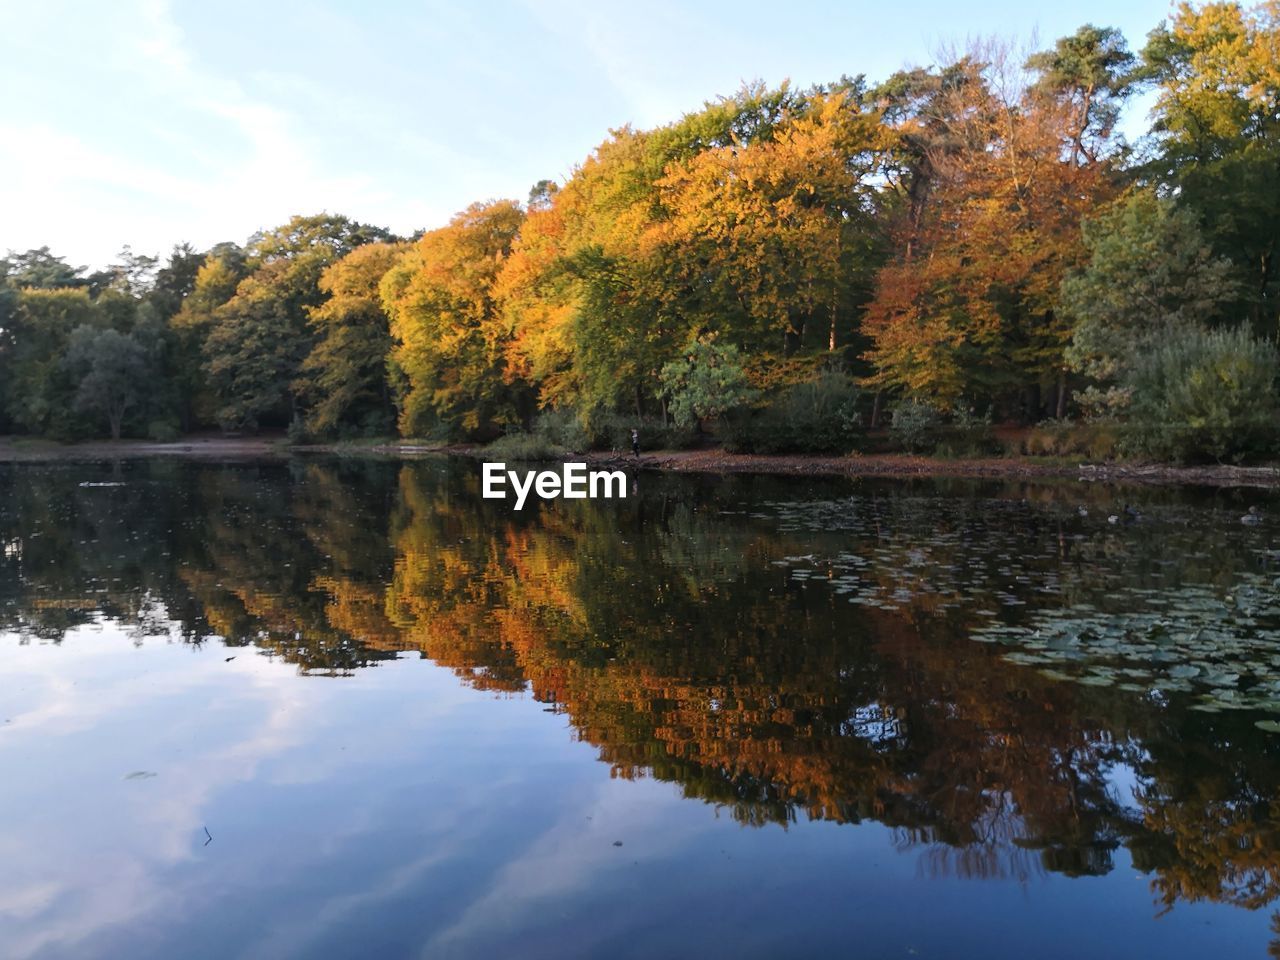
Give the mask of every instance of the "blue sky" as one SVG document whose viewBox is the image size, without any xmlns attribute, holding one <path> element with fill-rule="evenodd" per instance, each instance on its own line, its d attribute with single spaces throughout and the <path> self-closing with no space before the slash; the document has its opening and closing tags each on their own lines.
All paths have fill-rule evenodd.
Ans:
<svg viewBox="0 0 1280 960">
<path fill-rule="evenodd" d="M 283 222 L 292 214 L 331 210 L 403 232 L 439 225 L 471 201 L 502 196 L 523 199 L 538 178 L 563 179 L 612 127 L 660 125 L 752 79 L 806 85 L 860 72 L 877 81 L 903 66 L 927 63 L 944 43 L 994 34 L 1045 44 L 1087 22 L 1122 28 L 1134 50 L 1171 8 L 1168 1 L 1046 3 L 866 2 L 613 2 L 609 0 L 508 0 L 490 3 L 220 2 L 0 0 L 0 202 L 0 250 L 48 245 L 78 264 L 103 265 L 127 242 L 138 252 L 159 252 L 184 239 L 201 248 Z"/>
</svg>

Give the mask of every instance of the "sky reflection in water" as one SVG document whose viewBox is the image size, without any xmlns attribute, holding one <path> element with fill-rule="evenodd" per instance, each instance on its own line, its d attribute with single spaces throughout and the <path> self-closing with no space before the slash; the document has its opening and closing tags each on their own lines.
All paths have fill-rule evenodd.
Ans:
<svg viewBox="0 0 1280 960">
<path fill-rule="evenodd" d="M 1084 644 L 1065 669 L 1008 655 L 1037 653 L 1034 624 L 1082 604 L 1116 619 L 1149 602 L 1207 593 L 1224 598 L 1269 572 L 1279 508 L 1262 492 L 1109 491 L 1096 488 L 641 478 L 638 500 L 547 505 L 520 516 L 478 497 L 476 465 L 350 461 L 223 465 L 144 462 L 0 466 L 0 955 L 8 957 L 690 956 L 1267 956 L 1280 886 L 1280 737 L 1259 728 L 1258 678 L 1237 680 L 1251 707 L 1201 710 L 1214 688 L 1118 676 L 1142 654 Z M 1266 606 L 1251 611 L 1243 642 L 1254 659 L 1276 655 Z M 1107 524 L 1126 498 L 1143 513 L 1138 524 Z M 1246 529 L 1237 518 L 1256 503 L 1269 520 Z M 993 625 L 1009 632 L 998 644 L 975 640 Z"/>
</svg>

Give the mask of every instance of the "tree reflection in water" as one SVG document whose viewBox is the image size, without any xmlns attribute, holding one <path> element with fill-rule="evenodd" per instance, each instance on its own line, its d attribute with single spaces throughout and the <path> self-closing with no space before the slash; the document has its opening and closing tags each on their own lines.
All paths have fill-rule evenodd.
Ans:
<svg viewBox="0 0 1280 960">
<path fill-rule="evenodd" d="M 0 468 L 0 627 L 31 641 L 54 642 L 75 625 L 105 617 L 128 624 L 138 643 L 221 641 L 286 659 L 308 673 L 346 675 L 413 650 L 456 673 L 461 682 L 500 694 L 527 693 L 565 716 L 616 777 L 661 779 L 753 826 L 784 825 L 800 817 L 886 824 L 928 875 L 1026 879 L 1041 873 L 1105 875 L 1121 846 L 1150 878 L 1157 908 L 1202 899 L 1261 909 L 1280 895 L 1280 738 L 1256 727 L 1253 711 L 1198 712 L 1180 691 L 1128 690 L 1055 681 L 969 636 L 994 607 L 1011 619 L 1054 605 L 1113 602 L 1126 585 L 1159 591 L 1197 583 L 1229 591 L 1233 575 L 1258 567 L 1258 545 L 1213 518 L 1240 513 L 1230 494 L 1142 493 L 1148 523 L 1121 536 L 1078 520 L 1082 497 L 1112 497 L 1109 491 L 967 484 L 839 486 L 834 513 L 810 529 L 787 512 L 761 517 L 759 503 L 833 495 L 830 486 L 796 493 L 796 482 L 644 478 L 639 498 L 597 504 L 561 501 L 513 514 L 505 504 L 480 499 L 474 464 L 350 460 L 212 466 L 180 461 Z M 849 603 L 850 579 L 821 558 L 874 555 L 857 576 L 893 603 Z"/>
</svg>

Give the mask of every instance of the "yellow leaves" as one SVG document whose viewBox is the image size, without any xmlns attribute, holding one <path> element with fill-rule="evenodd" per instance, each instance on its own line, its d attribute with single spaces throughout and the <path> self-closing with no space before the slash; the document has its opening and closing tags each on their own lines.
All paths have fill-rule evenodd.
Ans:
<svg viewBox="0 0 1280 960">
<path fill-rule="evenodd" d="M 456 216 L 448 226 L 429 232 L 399 258 L 381 281 L 381 293 L 395 343 L 392 355 L 410 383 L 401 416 L 401 431 L 411 435 L 429 427 L 433 420 L 470 432 L 507 417 L 501 345 L 508 336 L 494 297 L 494 287 L 525 216 L 519 205 L 510 200 L 473 205 Z"/>
<path fill-rule="evenodd" d="M 503 345 L 508 377 L 523 376 L 537 382 L 542 405 L 608 405 L 653 392 L 657 372 L 691 331 L 703 328 L 719 330 L 749 349 L 778 349 L 789 336 L 793 347 L 832 342 L 836 316 L 848 327 L 855 321 L 854 305 L 841 302 L 855 283 L 842 263 L 845 232 L 868 231 L 862 219 L 875 189 L 852 157 L 873 152 L 879 123 L 844 96 L 813 95 L 761 115 L 742 114 L 729 121 L 716 106 L 673 126 L 648 133 L 616 130 L 554 195 L 548 207 L 531 214 L 494 287 L 508 339 Z M 813 338 L 806 345 L 801 336 L 809 319 L 818 317 Z"/>
<path fill-rule="evenodd" d="M 743 368 L 750 386 L 762 392 L 771 392 L 813 380 L 821 371 L 827 359 L 819 354 L 811 354 L 786 357 L 777 352 L 755 353 L 744 361 Z"/>
<path fill-rule="evenodd" d="M 874 344 L 868 355 L 878 370 L 868 381 L 871 385 L 896 386 L 911 394 L 926 396 L 941 407 L 949 407 L 963 392 L 965 373 L 958 355 L 958 349 L 976 334 L 963 306 L 948 295 L 944 278 L 957 266 L 946 258 L 936 257 L 926 262 L 889 267 L 881 272 L 877 297 L 870 306 L 865 324 Z"/>
<path fill-rule="evenodd" d="M 1157 111 L 1165 116 L 1168 126 L 1196 143 L 1207 137 L 1227 141 L 1250 135 L 1249 130 L 1274 122 L 1280 91 L 1280 4 L 1270 0 L 1248 11 L 1234 3 L 1211 3 L 1198 7 L 1182 3 L 1170 26 L 1153 35 L 1159 59 L 1174 67 L 1161 83 Z"/>
<path fill-rule="evenodd" d="M 708 300 L 719 305 L 722 323 L 727 304 L 746 311 L 745 326 L 736 339 L 749 330 L 791 332 L 794 317 L 829 308 L 840 271 L 841 236 L 847 216 L 865 187 L 850 171 L 840 147 L 839 121 L 850 112 L 842 96 L 813 100 L 809 112 L 782 125 L 773 139 L 707 149 L 669 167 L 657 183 L 666 217 L 647 231 L 678 280 L 697 290 L 709 283 Z"/>
<path fill-rule="evenodd" d="M 1055 318 L 1054 308 L 1062 275 L 1084 255 L 1079 228 L 1083 215 L 1112 193 L 1106 164 L 1070 162 L 1065 148 L 1071 141 L 1074 121 L 1068 106 L 1030 91 L 1018 104 L 1005 104 L 978 83 L 969 87 L 956 124 L 966 130 L 963 140 L 946 140 L 946 151 L 917 170 L 916 200 L 896 229 L 900 261 L 882 268 L 864 326 L 875 344 L 867 356 L 878 368 L 875 382 L 901 387 L 949 404 L 976 380 L 1015 383 L 1059 369 L 1067 327 Z"/>
<path fill-rule="evenodd" d="M 319 281 L 320 290 L 334 297 L 355 297 L 362 298 L 376 296 L 382 278 L 405 250 L 404 244 L 372 243 L 358 247 L 340 260 L 326 268 Z"/>
<path fill-rule="evenodd" d="M 539 403 L 547 407 L 569 402 L 573 391 L 573 379 L 570 373 L 574 348 L 573 321 L 577 308 L 577 296 L 565 277 L 562 262 L 567 254 L 565 242 L 566 226 L 565 204 L 573 202 L 573 193 L 567 188 L 558 193 L 550 208 L 529 213 L 519 236 L 494 283 L 493 294 L 500 306 L 504 340 L 505 376 L 508 382 L 522 381 L 539 384 Z"/>
</svg>

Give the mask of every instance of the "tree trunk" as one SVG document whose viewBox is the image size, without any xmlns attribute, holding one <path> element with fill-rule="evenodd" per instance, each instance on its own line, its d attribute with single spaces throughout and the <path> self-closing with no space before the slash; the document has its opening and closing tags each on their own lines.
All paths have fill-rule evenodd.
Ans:
<svg viewBox="0 0 1280 960">
<path fill-rule="evenodd" d="M 882 391 L 877 391 L 874 398 L 873 406 L 870 423 L 870 429 L 874 429 L 878 428 L 881 409 L 882 397 Z"/>
<path fill-rule="evenodd" d="M 1058 379 L 1057 388 L 1056 419 L 1061 420 L 1065 418 L 1067 406 L 1067 383 L 1065 371 L 1060 371 Z"/>
<path fill-rule="evenodd" d="M 1022 416 L 1025 423 L 1033 423 L 1041 419 L 1042 415 L 1041 393 L 1040 384 L 1029 384 L 1024 390 Z"/>
<path fill-rule="evenodd" d="M 1267 308 L 1267 301 L 1266 292 L 1269 286 L 1274 260 L 1274 249 L 1269 249 L 1262 254 L 1261 261 L 1261 268 L 1260 311 L 1264 316 Z M 1275 316 L 1274 338 L 1280 343 L 1280 316 Z"/>
<path fill-rule="evenodd" d="M 839 294 L 839 284 L 833 280 L 832 287 L 830 328 L 828 348 L 829 352 L 834 353 L 837 345 L 837 329 Z M 836 239 L 836 266 L 838 275 L 840 260 L 840 234 L 837 230 Z"/>
</svg>

